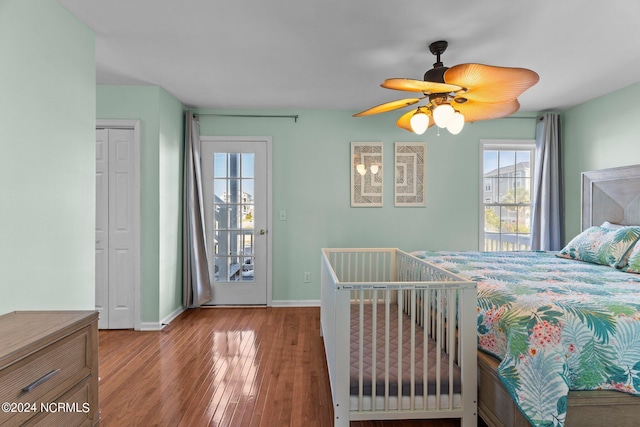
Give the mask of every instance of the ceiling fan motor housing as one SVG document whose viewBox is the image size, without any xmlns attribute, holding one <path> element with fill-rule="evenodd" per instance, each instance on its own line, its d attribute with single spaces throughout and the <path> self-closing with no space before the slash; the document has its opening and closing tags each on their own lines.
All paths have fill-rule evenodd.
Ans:
<svg viewBox="0 0 640 427">
<path fill-rule="evenodd" d="M 444 74 L 448 69 L 448 67 L 444 67 L 441 61 L 440 56 L 446 50 L 448 46 L 448 42 L 441 40 L 431 43 L 429 46 L 430 52 L 437 57 L 436 63 L 433 64 L 433 68 L 427 71 L 424 75 L 424 81 L 436 82 L 441 83 L 445 83 L 444 78 Z"/>
<path fill-rule="evenodd" d="M 445 83 L 444 78 L 444 73 L 450 68 L 442 66 L 442 63 L 436 63 L 433 68 L 427 71 L 424 75 L 424 81 L 434 82 L 441 83 Z M 439 67 L 436 65 L 440 65 Z"/>
</svg>

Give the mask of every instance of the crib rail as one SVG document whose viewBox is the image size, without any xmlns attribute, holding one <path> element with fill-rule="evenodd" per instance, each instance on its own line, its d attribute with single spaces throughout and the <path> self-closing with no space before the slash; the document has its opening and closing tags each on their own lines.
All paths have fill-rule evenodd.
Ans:
<svg viewBox="0 0 640 427">
<path fill-rule="evenodd" d="M 322 249 L 321 331 L 323 335 L 334 404 L 335 426 L 348 426 L 349 420 L 429 418 L 461 418 L 464 427 L 476 424 L 476 284 L 397 249 L 386 249 Z M 454 388 L 456 369 L 461 373 L 459 391 Z M 357 371 L 357 388 L 351 382 L 352 365 Z M 435 354 L 435 360 L 428 361 L 426 354 Z M 407 386 L 403 379 L 407 373 L 411 383 Z M 357 333 L 351 334 L 351 325 L 357 325 Z M 428 380 L 432 380 L 434 391 L 429 390 Z M 408 358 L 408 365 L 396 362 Z M 435 367 L 436 376 L 428 370 Z"/>
</svg>

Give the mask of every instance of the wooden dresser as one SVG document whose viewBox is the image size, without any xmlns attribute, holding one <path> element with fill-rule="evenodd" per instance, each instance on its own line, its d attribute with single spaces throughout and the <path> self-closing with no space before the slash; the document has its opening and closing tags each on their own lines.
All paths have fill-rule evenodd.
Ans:
<svg viewBox="0 0 640 427">
<path fill-rule="evenodd" d="M 97 425 L 99 421 L 98 400 L 98 313 L 91 311 L 33 311 L 29 312 L 13 312 L 0 316 L 0 412 L 0 425 L 57 426 L 88 426 Z"/>
</svg>

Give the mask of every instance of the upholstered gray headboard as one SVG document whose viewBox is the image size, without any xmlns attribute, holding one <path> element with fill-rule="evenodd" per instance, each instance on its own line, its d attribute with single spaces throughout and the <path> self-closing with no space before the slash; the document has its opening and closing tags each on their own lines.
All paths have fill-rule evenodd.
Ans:
<svg viewBox="0 0 640 427">
<path fill-rule="evenodd" d="M 640 225 L 640 165 L 635 165 L 587 172 L 582 173 L 582 231 L 594 225 L 601 225 L 605 220 L 614 223 L 628 225 Z"/>
</svg>

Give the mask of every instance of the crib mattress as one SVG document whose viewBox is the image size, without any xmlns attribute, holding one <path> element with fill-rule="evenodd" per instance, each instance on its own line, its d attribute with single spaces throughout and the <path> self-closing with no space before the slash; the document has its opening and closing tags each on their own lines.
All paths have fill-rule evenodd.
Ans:
<svg viewBox="0 0 640 427">
<path fill-rule="evenodd" d="M 398 329 L 399 325 L 397 305 L 390 303 L 388 352 L 389 356 L 388 396 L 398 396 L 398 380 L 400 375 L 403 396 L 411 396 L 411 319 L 408 315 L 402 314 L 402 343 L 400 344 Z M 416 324 L 415 343 L 415 365 L 413 375 L 415 384 L 414 395 L 419 396 L 423 395 L 426 382 L 428 395 L 436 395 L 437 377 L 440 376 L 440 394 L 449 394 L 449 356 L 443 351 L 438 349 L 435 341 L 427 336 L 427 354 L 424 358 L 424 344 L 425 335 L 422 328 Z M 373 314 L 373 304 L 363 304 L 364 309 L 362 381 L 363 396 L 372 396 L 373 386 L 373 338 L 374 334 L 372 318 Z M 376 367 L 375 372 L 376 396 L 384 396 L 386 384 L 385 373 L 386 354 L 385 343 L 385 304 L 377 304 L 376 347 Z M 350 395 L 359 396 L 359 339 L 359 316 L 360 306 L 354 303 L 351 308 L 350 373 Z M 453 363 L 453 393 L 461 393 L 461 380 L 459 367 Z M 423 364 L 426 359 L 427 366 L 427 377 L 425 382 L 423 375 Z M 437 372 L 437 362 L 438 352 L 440 356 L 440 373 Z M 401 348 L 401 355 L 399 360 L 399 348 Z"/>
</svg>

